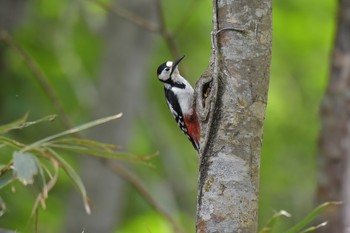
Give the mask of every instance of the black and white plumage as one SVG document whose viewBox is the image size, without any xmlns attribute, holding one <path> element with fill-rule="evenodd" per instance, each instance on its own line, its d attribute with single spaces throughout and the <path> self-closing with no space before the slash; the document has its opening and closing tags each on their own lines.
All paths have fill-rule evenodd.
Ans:
<svg viewBox="0 0 350 233">
<path fill-rule="evenodd" d="M 174 62 L 170 61 L 164 63 L 159 66 L 157 70 L 158 79 L 164 84 L 164 88 L 166 100 L 169 108 L 173 116 L 181 130 L 182 130 L 189 139 L 197 151 L 199 150 L 200 129 L 197 114 L 194 108 L 194 91 L 192 87 L 186 79 L 180 75 L 179 71 L 177 67 L 179 63 L 184 57 L 184 56 Z"/>
</svg>

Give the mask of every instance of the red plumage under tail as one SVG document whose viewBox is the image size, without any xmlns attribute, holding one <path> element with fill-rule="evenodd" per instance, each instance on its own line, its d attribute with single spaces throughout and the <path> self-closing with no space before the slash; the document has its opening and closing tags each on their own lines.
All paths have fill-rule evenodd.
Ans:
<svg viewBox="0 0 350 233">
<path fill-rule="evenodd" d="M 193 111 L 193 114 L 189 115 L 185 115 L 184 118 L 185 123 L 187 130 L 188 137 L 194 147 L 198 152 L 200 148 L 200 127 L 198 117 L 196 111 Z"/>
</svg>

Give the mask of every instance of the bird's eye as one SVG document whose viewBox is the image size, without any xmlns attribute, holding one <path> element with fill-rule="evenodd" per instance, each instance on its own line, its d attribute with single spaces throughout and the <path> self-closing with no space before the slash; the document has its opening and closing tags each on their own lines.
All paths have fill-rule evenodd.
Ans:
<svg viewBox="0 0 350 233">
<path fill-rule="evenodd" d="M 167 67 L 165 70 L 168 71 L 171 69 Z"/>
</svg>

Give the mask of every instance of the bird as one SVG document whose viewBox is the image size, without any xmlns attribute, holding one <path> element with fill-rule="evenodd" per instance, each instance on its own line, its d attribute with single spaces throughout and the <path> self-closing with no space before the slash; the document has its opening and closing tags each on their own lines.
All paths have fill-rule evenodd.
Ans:
<svg viewBox="0 0 350 233">
<path fill-rule="evenodd" d="M 164 84 L 164 89 L 166 101 L 171 113 L 176 121 L 179 127 L 188 138 L 196 150 L 199 151 L 200 147 L 200 126 L 194 103 L 194 89 L 186 79 L 181 75 L 179 71 L 178 66 L 185 56 L 183 56 L 178 59 L 174 61 L 168 61 L 163 63 L 159 66 L 157 70 L 157 74 L 159 81 Z"/>
</svg>

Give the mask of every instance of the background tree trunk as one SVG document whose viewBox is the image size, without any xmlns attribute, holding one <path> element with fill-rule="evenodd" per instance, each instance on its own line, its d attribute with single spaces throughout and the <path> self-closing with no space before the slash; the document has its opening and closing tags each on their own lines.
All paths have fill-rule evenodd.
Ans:
<svg viewBox="0 0 350 233">
<path fill-rule="evenodd" d="M 321 130 L 319 142 L 319 170 L 317 196 L 318 202 L 322 203 L 326 201 L 342 201 L 343 205 L 327 209 L 323 216 L 323 220 L 328 222 L 327 226 L 319 229 L 318 232 L 337 233 L 346 233 L 350 232 L 350 187 L 349 183 L 350 179 L 350 100 L 349 96 L 350 88 L 350 4 L 349 0 L 340 0 L 338 7 L 338 22 L 331 68 L 330 78 L 327 90 L 321 106 Z"/>
<path fill-rule="evenodd" d="M 222 30 L 218 35 L 219 79 L 215 82 L 215 69 L 212 65 L 209 73 L 203 75 L 196 85 L 197 101 L 197 108 L 200 115 L 209 108 L 209 117 L 200 116 L 202 129 L 200 164 L 199 188 L 197 208 L 197 232 L 257 232 L 257 219 L 260 158 L 264 119 L 267 100 L 271 54 L 271 20 L 272 2 L 268 0 L 257 1 L 229 0 L 214 0 L 214 10 L 217 3 L 217 30 Z M 227 28 L 240 27 L 245 30 L 241 32 Z M 205 80 L 209 77 L 214 77 L 210 84 Z M 214 16 L 214 31 L 216 21 Z M 207 100 L 205 94 L 209 94 Z M 217 84 L 217 94 L 215 92 Z"/>
<path fill-rule="evenodd" d="M 96 107 L 93 111 L 93 118 L 95 119 L 118 113 L 123 111 L 123 117 L 112 124 L 102 125 L 92 130 L 91 134 L 91 138 L 100 141 L 125 146 L 130 138 L 134 123 L 136 119 L 143 111 L 146 99 L 144 93 L 147 80 L 144 76 L 148 63 L 148 59 L 152 50 L 154 38 L 152 34 L 141 29 L 132 23 L 124 20 L 109 11 L 108 21 L 105 30 L 105 48 L 101 63 L 102 64 L 101 75 L 98 86 L 98 95 Z M 86 156 L 82 162 L 81 167 L 82 178 L 87 189 L 87 192 L 93 204 L 92 215 L 87 215 L 82 207 L 80 194 L 74 189 L 67 219 L 67 227 L 65 232 L 80 232 L 84 229 L 88 232 L 110 233 L 117 227 L 122 215 L 124 186 L 124 182 L 106 166 L 100 163 L 94 158 Z M 154 8 L 151 1 L 147 0 L 140 2 L 123 1 L 116 3 L 120 6 L 144 17 L 149 18 L 154 15 Z"/>
<path fill-rule="evenodd" d="M 1 2 L 0 13 L 0 31 L 5 30 L 11 33 L 16 27 L 19 23 L 21 23 L 24 18 L 25 14 L 26 2 L 22 0 L 4 0 Z M 4 47 L 0 45 L 0 77 L 3 77 L 4 69 L 6 69 L 6 67 L 3 54 L 4 52 Z M 2 108 L 2 102 L 4 98 L 0 98 L 0 108 Z"/>
</svg>

